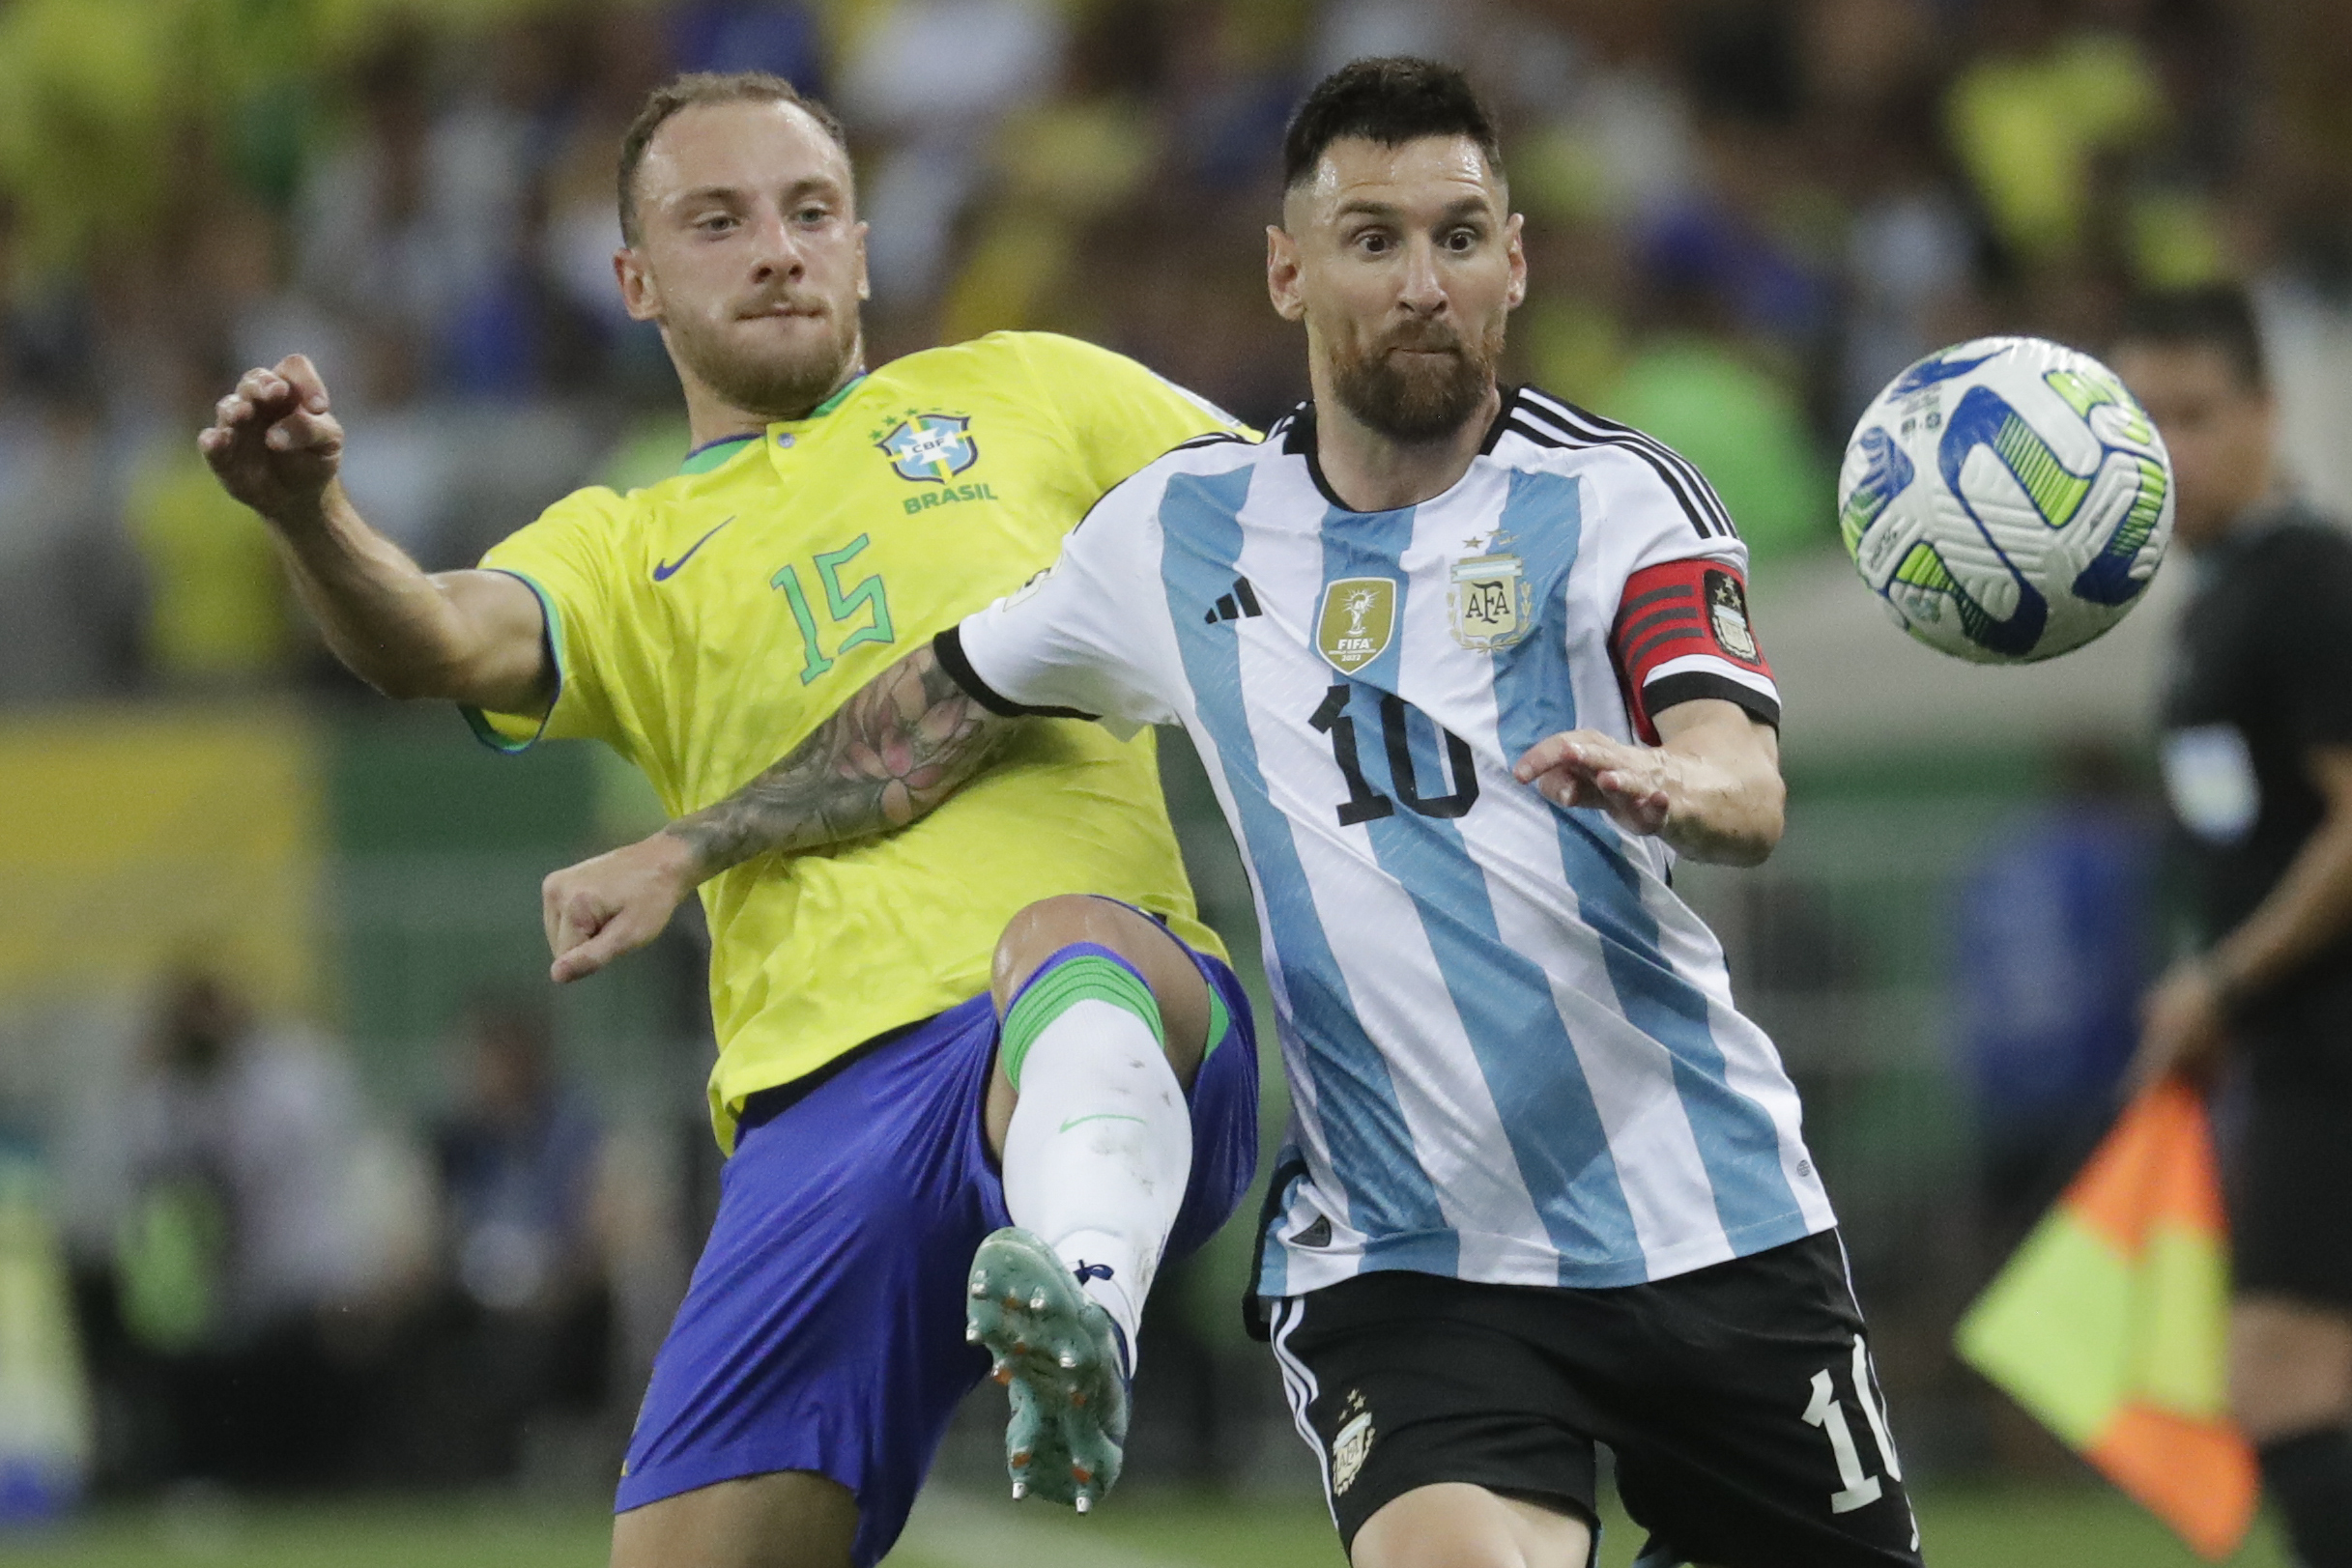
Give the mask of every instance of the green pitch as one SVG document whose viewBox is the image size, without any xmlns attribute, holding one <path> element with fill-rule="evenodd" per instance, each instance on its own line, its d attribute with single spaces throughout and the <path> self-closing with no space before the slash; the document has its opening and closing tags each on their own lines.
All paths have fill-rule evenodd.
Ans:
<svg viewBox="0 0 2352 1568">
<path fill-rule="evenodd" d="M 559 1509 L 490 1497 L 411 1503 L 244 1504 L 216 1501 L 111 1511 L 47 1535 L 0 1532 L 0 1564 L 10 1568 L 602 1568 L 610 1524 L 594 1507 Z M 1093 1518 L 963 1494 L 929 1498 L 888 1568 L 1340 1568 L 1341 1558 L 1319 1503 L 1190 1497 L 1137 1490 L 1115 1497 Z M 1920 1508 L 1928 1561 L 1937 1568 L 2194 1568 L 2197 1560 L 2132 1505 L 2111 1494 L 2090 1490 L 2017 1490 L 1933 1492 Z M 1604 1536 L 1603 1568 L 1624 1568 L 1638 1544 L 1634 1531 L 1615 1519 Z M 2286 1568 L 2286 1558 L 2264 1528 L 2230 1568 Z"/>
<path fill-rule="evenodd" d="M 934 1504 L 929 1520 L 922 1514 L 887 1568 L 1345 1568 L 1333 1531 L 1318 1503 L 1190 1500 L 1140 1497 L 1112 1498 L 1094 1519 L 1037 1515 L 967 1497 Z M 1934 1492 L 1920 1505 L 1923 1546 L 1930 1568 L 2200 1568 L 2201 1561 L 2130 1502 L 2105 1491 L 2007 1489 Z M 1641 1543 L 1639 1532 L 1614 1512 L 1604 1525 L 1602 1568 L 1626 1568 Z M 2288 1568 L 2287 1560 L 2264 1526 L 2229 1568 Z"/>
</svg>

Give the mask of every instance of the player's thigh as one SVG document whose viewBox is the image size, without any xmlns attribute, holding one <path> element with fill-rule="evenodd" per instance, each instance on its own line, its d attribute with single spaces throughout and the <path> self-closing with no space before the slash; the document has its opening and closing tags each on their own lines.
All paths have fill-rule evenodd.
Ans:
<svg viewBox="0 0 2352 1568">
<path fill-rule="evenodd" d="M 1619 1492 L 1628 1511 L 1676 1560 L 1745 1568 L 1752 1564 L 1802 1562 L 1821 1568 L 1918 1568 L 1918 1537 L 1888 1416 L 1834 1231 L 1621 1292 L 1586 1291 L 1579 1311 L 1603 1314 L 1592 1332 L 1563 1337 L 1563 1354 L 1581 1358 L 1592 1386 L 1605 1386 L 1603 1438 L 1617 1452 Z M 1578 1347 L 1591 1340 L 1609 1347 L 1611 1364 L 1602 1365 Z"/>
<path fill-rule="evenodd" d="M 2251 1440 L 2258 1443 L 2352 1419 L 2352 1313 L 2281 1296 L 2249 1293 L 2233 1302 L 2230 1326 L 2229 1383 L 2232 1412 Z"/>
<path fill-rule="evenodd" d="M 1349 1556 L 1354 1568 L 1587 1568 L 1592 1547 L 1591 1527 L 1583 1519 L 1468 1483 L 1447 1482 L 1421 1486 L 1384 1504 L 1358 1531 Z"/>
<path fill-rule="evenodd" d="M 1340 1541 L 1357 1566 L 1548 1563 L 1595 1515 L 1596 1460 L 1586 1411 L 1545 1347 L 1530 1337 L 1512 1289 L 1400 1270 L 1368 1273 L 1275 1303 L 1272 1346 L 1302 1434 L 1314 1449 Z M 1447 1555 L 1447 1541 L 1459 1541 L 1463 1555 Z M 1559 1559 L 1582 1568 L 1585 1556 Z"/>
<path fill-rule="evenodd" d="M 859 1558 L 878 1559 L 898 1534 L 958 1403 L 988 1367 L 986 1355 L 963 1342 L 963 1271 L 978 1241 L 1002 1219 L 976 1114 L 996 1037 L 992 1010 L 984 996 L 875 1043 L 829 1076 L 753 1098 L 723 1176 L 720 1208 L 688 1291 L 653 1366 L 617 1487 L 617 1511 L 643 1512 L 616 1540 L 660 1550 L 680 1519 L 699 1536 L 762 1550 L 761 1521 L 788 1520 L 787 1557 L 729 1555 L 713 1545 L 713 1563 L 842 1563 L 826 1546 L 854 1532 Z M 860 1503 L 853 1525 L 845 1498 Z"/>
<path fill-rule="evenodd" d="M 610 1568 L 850 1568 L 859 1517 L 854 1497 L 844 1485 L 809 1471 L 780 1471 L 726 1481 L 651 1502 L 616 1517 Z"/>
</svg>

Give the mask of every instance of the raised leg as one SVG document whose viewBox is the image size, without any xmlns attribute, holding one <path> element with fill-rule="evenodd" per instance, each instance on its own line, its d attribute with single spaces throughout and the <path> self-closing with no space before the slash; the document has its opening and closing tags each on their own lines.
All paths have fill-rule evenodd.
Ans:
<svg viewBox="0 0 2352 1568">
<path fill-rule="evenodd" d="M 1086 1510 L 1115 1483 L 1122 1462 L 1129 1383 L 1143 1304 L 1183 1200 L 1190 1172 L 1191 1131 L 1186 1091 L 1212 1041 L 1214 1002 L 1197 967 L 1181 944 L 1150 919 L 1107 899 L 1070 896 L 1031 905 L 1010 924 L 995 956 L 995 994 L 1004 1023 L 987 1112 L 990 1141 L 1001 1158 L 1009 1227 L 987 1239 L 973 1261 L 967 1336 L 986 1346 L 1012 1400 L 1007 1461 L 1017 1497 L 1032 1492 Z"/>
</svg>

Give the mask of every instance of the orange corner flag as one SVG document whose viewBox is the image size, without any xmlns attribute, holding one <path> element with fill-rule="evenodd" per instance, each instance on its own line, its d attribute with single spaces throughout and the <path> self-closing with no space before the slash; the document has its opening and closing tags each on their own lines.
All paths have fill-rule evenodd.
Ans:
<svg viewBox="0 0 2352 1568">
<path fill-rule="evenodd" d="M 2133 1102 L 2059 1201 L 1965 1317 L 1955 1337 L 1961 1354 L 2211 1561 L 2226 1557 L 2240 1546 L 2255 1512 L 2259 1486 L 2253 1455 L 2225 1413 L 2225 1354 L 2227 1311 L 2226 1236 L 2208 1122 L 2201 1097 L 2179 1081 L 2166 1081 Z"/>
</svg>

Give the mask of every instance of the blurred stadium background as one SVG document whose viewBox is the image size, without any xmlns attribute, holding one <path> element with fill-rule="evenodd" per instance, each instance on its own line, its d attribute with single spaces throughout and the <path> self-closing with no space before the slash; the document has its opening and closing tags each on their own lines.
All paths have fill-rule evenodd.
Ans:
<svg viewBox="0 0 2352 1568">
<path fill-rule="evenodd" d="M 699 1087 L 711 1052 L 694 928 L 564 995 L 548 994 L 534 895 L 544 871 L 654 825 L 652 801 L 612 757 L 568 746 L 510 761 L 474 750 L 454 713 L 398 711 L 339 673 L 288 602 L 259 525 L 212 488 L 191 438 L 239 369 L 300 349 L 320 362 L 352 435 L 347 484 L 367 515 L 433 568 L 462 564 L 569 488 L 671 472 L 686 434 L 659 340 L 619 315 L 611 280 L 614 150 L 643 93 L 675 70 L 768 68 L 832 100 L 855 137 L 874 253 L 875 357 L 1006 327 L 1064 329 L 1121 349 L 1262 424 L 1301 392 L 1300 347 L 1264 305 L 1261 261 L 1280 125 L 1305 83 L 1358 54 L 1421 52 L 1466 64 L 1500 109 L 1535 281 L 1511 338 L 1514 374 L 1663 436 L 1713 476 L 1755 551 L 1757 617 L 1787 692 L 1793 833 L 1766 870 L 1686 877 L 1807 1094 L 1813 1143 L 1840 1207 L 1936 1562 L 2103 1565 L 2190 1560 L 1952 1358 L 1950 1325 L 2098 1131 L 2140 982 L 2169 941 L 2147 747 L 2170 583 L 2120 632 L 2053 667 L 1976 670 L 1906 642 L 1851 579 L 1833 527 L 1832 463 L 1851 418 L 1888 375 L 1926 350 L 1988 330 L 2031 330 L 2096 349 L 2131 288 L 2235 275 L 2255 288 L 2280 384 L 2293 478 L 2340 514 L 2352 499 L 2352 8 L 2282 0 L 0 0 L 0 1560 L 38 1563 L 587 1564 L 603 1560 L 602 1504 L 647 1361 L 701 1240 L 716 1175 Z M 1130 1483 L 1087 1536 L 1004 1503 L 984 1411 L 961 1428 L 899 1558 L 916 1568 L 1334 1561 L 1307 1458 L 1233 1308 L 1248 1240 L 1238 1230 L 1155 1299 Z M 1252 956 L 1249 900 L 1203 782 L 1176 741 L 1166 769 L 1206 911 Z"/>
</svg>

